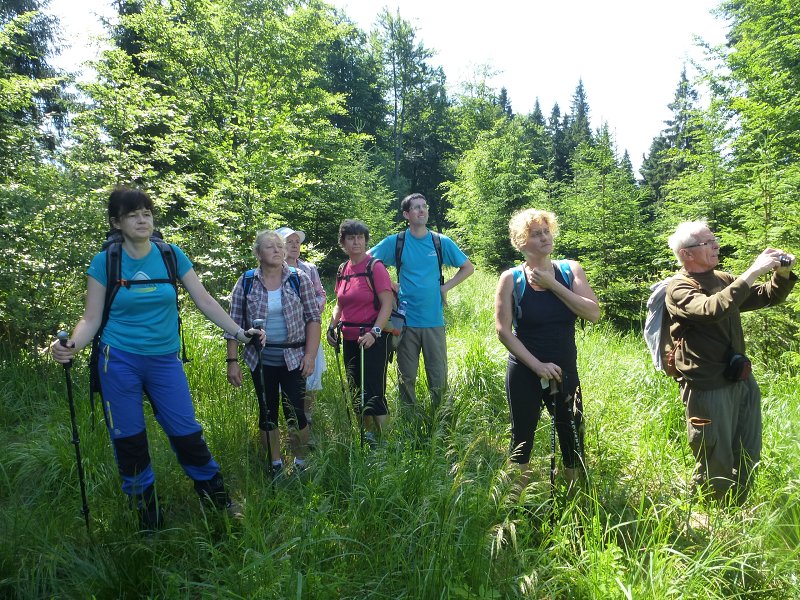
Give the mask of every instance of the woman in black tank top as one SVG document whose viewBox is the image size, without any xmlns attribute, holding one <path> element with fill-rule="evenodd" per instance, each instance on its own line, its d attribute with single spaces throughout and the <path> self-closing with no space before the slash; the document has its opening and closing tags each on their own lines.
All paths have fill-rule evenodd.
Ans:
<svg viewBox="0 0 800 600">
<path fill-rule="evenodd" d="M 520 490 L 527 484 L 530 470 L 529 464 L 534 435 L 543 406 L 554 416 L 567 481 L 571 489 L 582 468 L 583 426 L 575 337 L 575 322 L 578 317 L 595 323 L 600 317 L 598 302 L 579 263 L 571 260 L 555 261 L 551 259 L 554 239 L 558 231 L 558 224 L 554 213 L 533 209 L 526 209 L 513 215 L 509 223 L 510 240 L 513 246 L 526 256 L 523 264 L 501 274 L 495 300 L 495 321 L 498 338 L 509 351 L 506 386 L 511 419 L 511 460 L 520 470 Z"/>
</svg>

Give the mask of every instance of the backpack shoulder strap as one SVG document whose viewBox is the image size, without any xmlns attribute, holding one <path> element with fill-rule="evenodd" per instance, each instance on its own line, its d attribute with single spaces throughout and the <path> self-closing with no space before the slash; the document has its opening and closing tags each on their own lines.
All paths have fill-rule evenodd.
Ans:
<svg viewBox="0 0 800 600">
<path fill-rule="evenodd" d="M 160 239 L 151 238 L 151 240 L 156 246 L 160 252 L 163 261 L 167 270 L 168 277 L 177 291 L 178 274 L 177 259 L 174 249 L 171 244 L 167 243 Z"/>
<path fill-rule="evenodd" d="M 186 346 L 183 333 L 182 320 L 180 309 L 180 303 L 178 287 L 178 276 L 177 257 L 173 246 L 163 240 L 159 232 L 157 232 L 149 239 L 155 244 L 159 251 L 168 274 L 168 279 L 174 289 L 175 293 L 179 332 L 181 343 L 182 361 L 184 364 L 189 362 L 186 352 Z"/>
<path fill-rule="evenodd" d="M 406 230 L 403 230 L 397 234 L 396 238 L 395 251 L 395 266 L 398 279 L 398 283 L 400 278 L 401 260 L 405 242 Z"/>
<path fill-rule="evenodd" d="M 241 305 L 241 312 L 244 324 L 248 325 L 247 312 L 247 298 L 252 288 L 255 275 L 256 269 L 249 269 L 242 275 L 242 285 L 243 293 Z"/>
<path fill-rule="evenodd" d="M 437 256 L 439 271 L 439 282 L 440 286 L 444 285 L 443 268 L 443 258 L 441 242 L 440 234 L 436 232 L 431 231 L 433 245 Z"/>
<path fill-rule="evenodd" d="M 521 318 L 521 300 L 525 290 L 526 284 L 526 278 L 524 270 L 524 263 L 511 269 L 513 280 L 513 288 L 512 292 L 514 303 L 512 318 L 514 327 L 516 327 L 519 319 Z"/>
<path fill-rule="evenodd" d="M 571 290 L 573 289 L 574 275 L 567 259 L 563 259 L 554 261 L 557 265 L 561 272 L 562 276 L 567 283 L 567 287 Z"/>
<path fill-rule="evenodd" d="M 302 300 L 302 296 L 300 291 L 301 285 L 299 276 L 296 269 L 290 267 L 291 273 L 289 277 L 289 281 L 290 285 L 299 298 Z"/>
<path fill-rule="evenodd" d="M 112 303 L 120 288 L 121 282 L 121 242 L 113 242 L 105 246 L 106 258 L 106 288 L 104 309 L 100 327 L 97 332 L 96 337 L 100 336 L 108 320 Z"/>
<path fill-rule="evenodd" d="M 373 305 L 376 310 L 380 310 L 380 301 L 376 289 L 373 274 L 373 267 L 376 262 L 380 262 L 378 258 L 372 257 L 368 262 L 365 269 L 366 274 L 368 283 L 373 293 Z"/>
<path fill-rule="evenodd" d="M 248 269 L 243 275 L 243 287 L 244 297 L 246 298 L 249 294 L 252 288 L 254 278 L 256 269 Z"/>
</svg>

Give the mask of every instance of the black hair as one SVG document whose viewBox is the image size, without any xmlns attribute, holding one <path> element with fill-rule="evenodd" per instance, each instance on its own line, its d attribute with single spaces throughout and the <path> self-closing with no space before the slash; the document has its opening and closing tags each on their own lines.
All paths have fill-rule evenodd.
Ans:
<svg viewBox="0 0 800 600">
<path fill-rule="evenodd" d="M 152 200 L 146 193 L 139 189 L 123 187 L 115 187 L 109 195 L 108 206 L 108 217 L 110 228 L 115 229 L 111 219 L 119 219 L 124 215 L 136 210 L 145 209 L 153 211 L 154 207 Z"/>
<path fill-rule="evenodd" d="M 352 219 L 346 219 L 340 224 L 339 231 L 339 244 L 343 246 L 345 237 L 349 235 L 365 235 L 365 242 L 369 242 L 369 229 L 367 225 L 360 220 Z"/>
<path fill-rule="evenodd" d="M 412 193 L 403 198 L 400 205 L 402 212 L 407 212 L 411 210 L 411 205 L 413 201 L 417 199 L 422 199 L 427 205 L 427 200 L 422 193 Z"/>
</svg>

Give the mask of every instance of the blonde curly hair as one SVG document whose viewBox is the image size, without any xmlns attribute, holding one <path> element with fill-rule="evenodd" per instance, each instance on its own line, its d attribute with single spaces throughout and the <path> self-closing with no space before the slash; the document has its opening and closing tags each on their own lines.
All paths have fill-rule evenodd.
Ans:
<svg viewBox="0 0 800 600">
<path fill-rule="evenodd" d="M 524 247 L 527 241 L 531 230 L 534 225 L 540 225 L 548 228 L 554 239 L 558 234 L 559 229 L 557 219 L 555 214 L 551 212 L 532 208 L 528 208 L 516 212 L 512 216 L 509 222 L 509 233 L 512 246 L 519 251 Z"/>
</svg>

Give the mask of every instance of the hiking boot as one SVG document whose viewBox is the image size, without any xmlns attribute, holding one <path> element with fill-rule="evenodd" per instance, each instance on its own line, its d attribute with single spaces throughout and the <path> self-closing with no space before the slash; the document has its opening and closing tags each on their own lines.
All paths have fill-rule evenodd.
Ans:
<svg viewBox="0 0 800 600">
<path fill-rule="evenodd" d="M 283 463 L 278 464 L 272 464 L 270 473 L 273 480 L 279 479 L 283 477 L 285 472 Z"/>
<path fill-rule="evenodd" d="M 376 438 L 374 433 L 368 430 L 365 434 L 365 440 L 370 450 L 375 450 L 378 446 L 378 441 Z"/>
<path fill-rule="evenodd" d="M 201 499 L 219 509 L 227 509 L 228 505 L 232 502 L 225 486 L 223 477 L 219 471 L 209 480 L 202 481 L 194 480 L 194 486 L 196 491 Z"/>
<path fill-rule="evenodd" d="M 244 519 L 244 509 L 242 505 L 236 501 L 232 499 L 230 499 L 225 507 L 226 512 L 230 519 Z"/>
<path fill-rule="evenodd" d="M 162 529 L 164 525 L 163 518 L 163 514 L 153 485 L 151 485 L 141 494 L 137 494 L 130 497 L 130 501 L 137 511 L 139 524 L 139 530 L 145 532 L 152 532 Z"/>
</svg>

